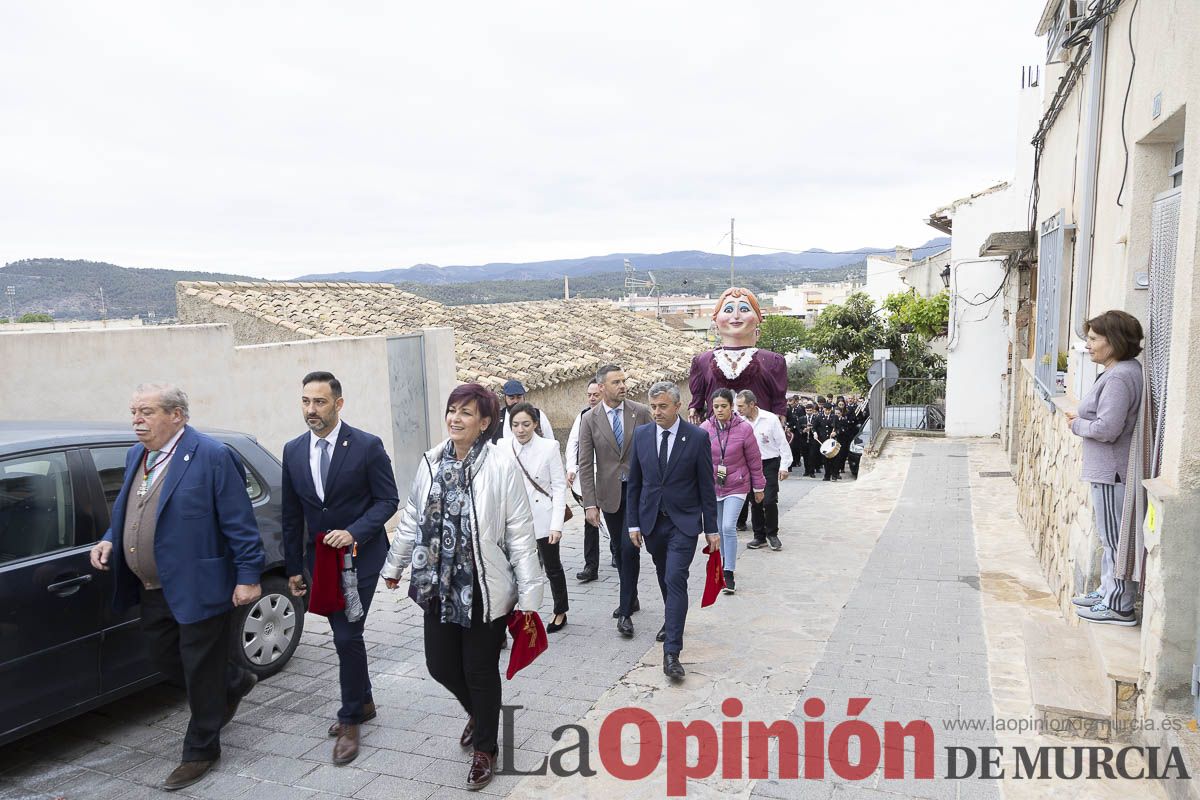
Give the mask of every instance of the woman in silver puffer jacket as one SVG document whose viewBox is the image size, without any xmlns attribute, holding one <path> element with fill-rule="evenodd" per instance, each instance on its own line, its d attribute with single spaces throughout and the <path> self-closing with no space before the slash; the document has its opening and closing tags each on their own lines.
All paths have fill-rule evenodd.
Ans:
<svg viewBox="0 0 1200 800">
<path fill-rule="evenodd" d="M 478 384 L 463 384 L 454 390 L 447 401 L 446 422 L 449 438 L 423 455 L 381 574 L 389 588 L 396 589 L 402 572 L 411 565 L 409 595 L 423 608 L 426 663 L 431 676 L 449 690 L 465 708 L 469 719 L 460 739 L 462 746 L 474 750 L 466 787 L 480 789 L 492 780 L 502 699 L 499 656 L 506 634 L 506 622 L 514 607 L 528 614 L 535 613 L 542 602 L 544 579 L 538 556 L 532 516 L 522 476 L 515 462 L 488 442 L 499 415 L 496 396 Z"/>
</svg>

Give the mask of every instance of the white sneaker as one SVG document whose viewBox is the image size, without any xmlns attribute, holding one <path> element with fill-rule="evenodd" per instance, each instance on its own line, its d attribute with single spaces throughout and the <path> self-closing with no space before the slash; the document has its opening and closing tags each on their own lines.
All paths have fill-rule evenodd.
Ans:
<svg viewBox="0 0 1200 800">
<path fill-rule="evenodd" d="M 1074 597 L 1071 601 L 1075 606 L 1090 608 L 1103 600 L 1103 596 L 1097 590 L 1092 592 Z"/>
<path fill-rule="evenodd" d="M 1076 612 L 1079 617 L 1090 622 L 1101 624 L 1111 624 L 1125 626 L 1136 626 L 1138 622 L 1135 614 L 1131 612 L 1124 614 L 1111 609 L 1101 602 L 1088 609 L 1077 608 Z"/>
</svg>

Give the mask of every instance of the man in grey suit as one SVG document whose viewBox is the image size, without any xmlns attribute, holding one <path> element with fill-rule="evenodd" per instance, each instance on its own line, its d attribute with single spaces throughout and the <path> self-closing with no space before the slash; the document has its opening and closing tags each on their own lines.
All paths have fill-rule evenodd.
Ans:
<svg viewBox="0 0 1200 800">
<path fill-rule="evenodd" d="M 621 366 L 609 364 L 600 368 L 595 378 L 601 389 L 602 401 L 584 415 L 580 423 L 578 453 L 578 471 L 587 522 L 598 526 L 602 512 L 611 537 L 619 539 L 620 604 L 613 614 L 617 619 L 617 630 L 622 636 L 633 637 L 631 615 L 638 610 L 637 585 L 640 572 L 640 551 L 629 539 L 625 525 L 626 503 L 626 485 L 632 448 L 633 431 L 637 426 L 654 422 L 646 405 L 626 399 L 626 376 Z"/>
</svg>

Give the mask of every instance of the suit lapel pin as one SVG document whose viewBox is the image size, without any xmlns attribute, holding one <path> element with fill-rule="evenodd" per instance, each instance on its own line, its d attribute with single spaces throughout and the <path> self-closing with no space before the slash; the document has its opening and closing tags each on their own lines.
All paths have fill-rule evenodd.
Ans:
<svg viewBox="0 0 1200 800">
<path fill-rule="evenodd" d="M 343 440 L 342 445 L 343 447 L 347 447 L 348 445 L 348 440 Z"/>
<path fill-rule="evenodd" d="M 190 452 L 189 454 L 185 454 L 183 459 L 185 462 L 190 461 Z"/>
</svg>

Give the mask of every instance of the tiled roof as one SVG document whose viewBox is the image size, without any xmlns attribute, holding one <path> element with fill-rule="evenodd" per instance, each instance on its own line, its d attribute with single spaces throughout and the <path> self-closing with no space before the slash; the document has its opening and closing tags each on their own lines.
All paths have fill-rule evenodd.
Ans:
<svg viewBox="0 0 1200 800">
<path fill-rule="evenodd" d="M 535 389 L 586 376 L 607 360 L 623 364 L 635 389 L 643 389 L 656 380 L 684 378 L 700 346 L 694 338 L 652 319 L 617 308 L 603 300 L 558 300 L 459 306 L 447 306 L 401 290 L 391 284 L 334 283 L 179 282 L 177 290 L 182 295 L 247 314 L 309 338 L 404 333 L 427 327 L 454 328 L 459 379 L 496 387 L 512 377 Z"/>
</svg>

